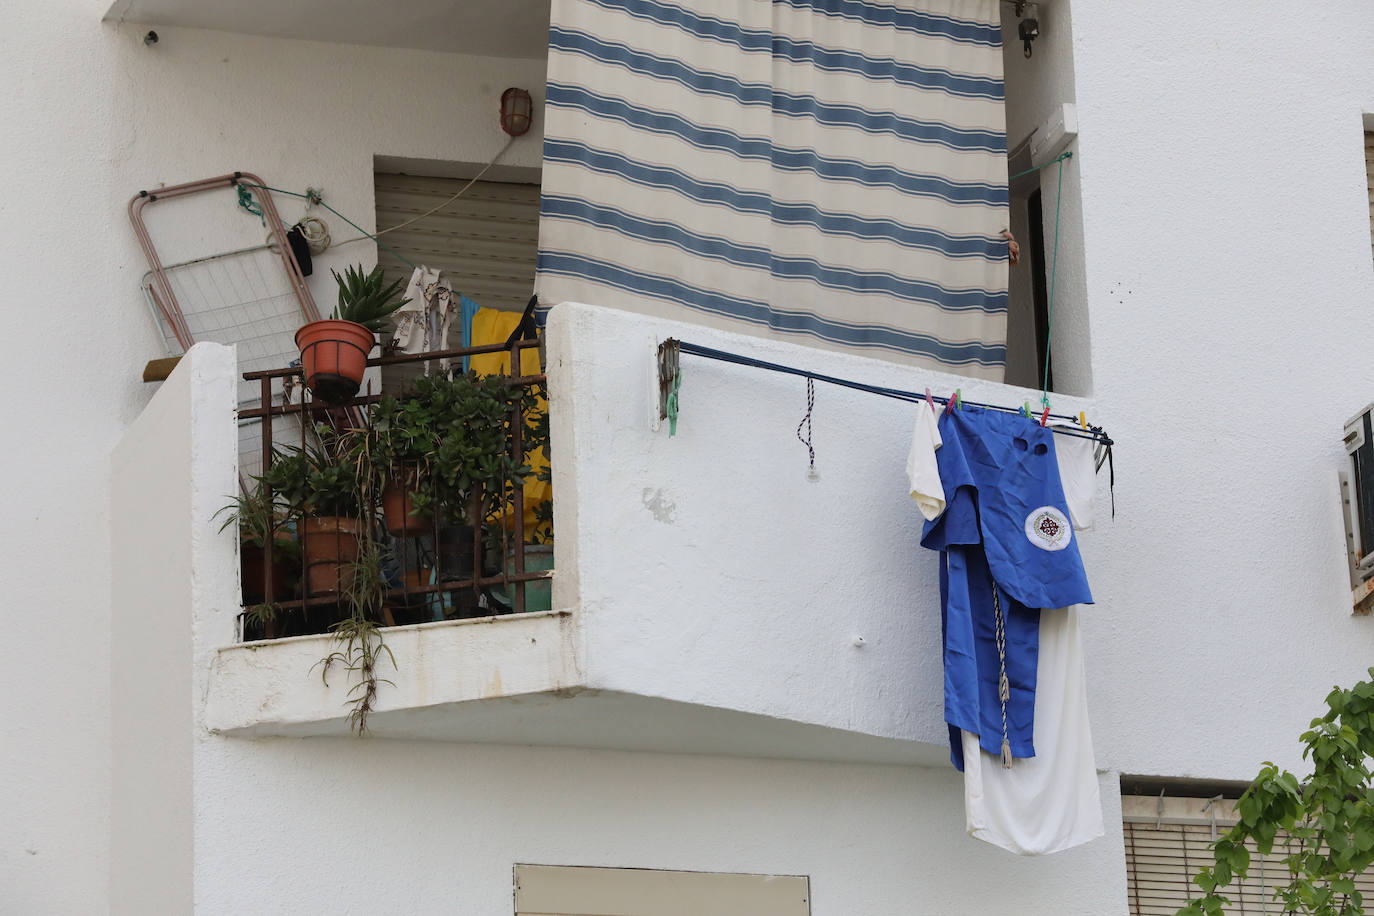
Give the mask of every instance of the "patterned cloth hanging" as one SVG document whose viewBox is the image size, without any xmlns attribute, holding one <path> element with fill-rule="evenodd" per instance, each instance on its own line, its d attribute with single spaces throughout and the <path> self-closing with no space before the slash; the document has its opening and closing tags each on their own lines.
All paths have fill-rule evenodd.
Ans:
<svg viewBox="0 0 1374 916">
<path fill-rule="evenodd" d="M 862 0 L 553 0 L 549 58 L 538 286 L 541 302 L 583 301 L 934 367 L 956 367 L 962 374 L 1001 380 L 1005 361 L 1007 178 L 998 0 L 920 0 L 914 5 Z"/>
</svg>

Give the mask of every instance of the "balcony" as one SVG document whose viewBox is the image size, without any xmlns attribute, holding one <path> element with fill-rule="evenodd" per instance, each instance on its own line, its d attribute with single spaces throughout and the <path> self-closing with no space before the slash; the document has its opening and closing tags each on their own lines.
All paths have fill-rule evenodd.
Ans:
<svg viewBox="0 0 1374 916">
<path fill-rule="evenodd" d="M 386 647 L 366 728 L 372 736 L 931 765 L 946 758 L 935 556 L 919 547 L 920 517 L 908 497 L 903 467 L 911 430 L 909 404 L 819 385 L 813 412 L 817 480 L 795 432 L 807 406 L 805 380 L 683 355 L 677 432 L 658 427 L 657 344 L 669 337 L 875 385 L 946 392 L 962 386 L 965 398 L 1018 403 L 1031 395 L 1018 389 L 582 305 L 564 304 L 551 311 L 545 335 L 555 572 L 495 568 L 488 549 L 483 573 L 392 589 L 393 620 L 377 620 Z M 236 379 L 231 350 L 198 344 L 120 446 L 115 511 L 126 626 L 167 636 L 137 650 L 148 670 L 190 665 L 199 724 L 210 733 L 228 737 L 347 736 L 360 672 L 321 662 L 342 649 L 335 632 L 300 630 L 311 609 L 339 604 L 337 596 L 292 596 L 276 638 L 242 640 L 238 539 L 214 517 L 238 485 L 233 412 Z M 548 609 L 482 606 L 473 589 L 510 594 L 552 575 Z M 449 594 L 452 613 L 435 617 L 432 596 Z M 1073 412 L 1093 405 L 1058 397 L 1055 408 Z M 166 626 L 190 614 L 189 632 Z M 506 545 L 526 537 L 506 527 Z M 171 550 L 170 564 L 149 559 Z M 151 514 L 149 488 L 161 496 Z"/>
<path fill-rule="evenodd" d="M 245 606 L 240 625 L 245 641 L 345 630 L 349 621 L 391 626 L 550 610 L 552 527 L 546 449 L 548 422 L 543 375 L 537 372 L 537 339 L 371 359 L 368 367 L 418 364 L 435 368 L 396 393 L 319 400 L 306 386 L 301 368 L 246 372 L 242 379 L 259 387 L 258 407 L 239 410 L 240 441 L 261 444 L 246 466 L 261 471 L 240 479 L 240 495 L 223 510 L 239 532 L 241 588 Z M 530 367 L 529 375 L 464 373 L 469 359 L 503 356 L 506 366 Z"/>
</svg>

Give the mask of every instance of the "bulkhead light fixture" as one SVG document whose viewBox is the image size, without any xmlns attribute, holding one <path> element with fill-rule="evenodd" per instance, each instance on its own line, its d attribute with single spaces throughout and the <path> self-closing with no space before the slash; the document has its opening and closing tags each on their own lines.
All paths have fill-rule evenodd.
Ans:
<svg viewBox="0 0 1374 916">
<path fill-rule="evenodd" d="M 523 136 L 531 127 L 533 105 L 531 96 L 527 91 L 519 88 L 511 87 L 502 93 L 500 105 L 500 120 L 502 129 L 511 137 Z"/>
</svg>

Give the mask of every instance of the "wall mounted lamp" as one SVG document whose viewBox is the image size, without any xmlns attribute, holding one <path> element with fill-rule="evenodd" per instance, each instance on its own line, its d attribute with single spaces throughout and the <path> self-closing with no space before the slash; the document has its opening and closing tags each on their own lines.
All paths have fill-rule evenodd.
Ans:
<svg viewBox="0 0 1374 916">
<path fill-rule="evenodd" d="M 531 127 L 533 105 L 531 96 L 527 91 L 519 88 L 512 87 L 506 89 L 502 94 L 500 102 L 500 121 L 502 129 L 509 135 L 513 137 L 523 136 Z"/>
</svg>

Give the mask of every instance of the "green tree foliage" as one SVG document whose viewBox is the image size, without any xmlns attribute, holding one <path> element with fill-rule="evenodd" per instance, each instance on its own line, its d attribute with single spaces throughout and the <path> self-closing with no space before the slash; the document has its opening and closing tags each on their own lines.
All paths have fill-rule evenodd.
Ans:
<svg viewBox="0 0 1374 916">
<path fill-rule="evenodd" d="M 1364 916 L 1364 900 L 1352 880 L 1374 862 L 1374 787 L 1371 783 L 1371 764 L 1374 760 L 1374 671 L 1371 667 L 1368 679 L 1349 689 L 1336 688 L 1326 697 L 1327 713 L 1313 721 L 1301 739 L 1313 772 L 1304 781 L 1268 762 L 1236 805 L 1241 821 L 1214 844 L 1214 864 L 1201 870 L 1193 880 L 1205 894 L 1179 911 L 1179 916 L 1223 916 L 1231 903 L 1223 892 L 1228 885 L 1247 874 L 1251 860 L 1246 844 L 1251 841 L 1261 854 L 1270 855 L 1282 834 L 1290 838 L 1280 849 L 1291 880 L 1274 893 L 1286 913 L 1307 916 Z"/>
</svg>

